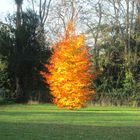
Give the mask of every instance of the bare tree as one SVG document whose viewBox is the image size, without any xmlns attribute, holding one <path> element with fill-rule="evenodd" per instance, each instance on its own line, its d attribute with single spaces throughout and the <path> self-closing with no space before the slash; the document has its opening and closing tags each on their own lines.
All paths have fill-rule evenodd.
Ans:
<svg viewBox="0 0 140 140">
<path fill-rule="evenodd" d="M 54 40 L 51 42 L 56 41 L 62 37 L 65 32 L 67 28 L 67 24 L 71 21 L 77 22 L 77 17 L 80 10 L 80 9 L 77 5 L 77 4 L 76 0 L 59 0 L 61 1 L 56 1 L 51 8 L 51 12 L 48 19 L 48 24 L 47 22 L 48 27 L 47 27 L 49 35 L 51 35 L 51 39 Z"/>
</svg>

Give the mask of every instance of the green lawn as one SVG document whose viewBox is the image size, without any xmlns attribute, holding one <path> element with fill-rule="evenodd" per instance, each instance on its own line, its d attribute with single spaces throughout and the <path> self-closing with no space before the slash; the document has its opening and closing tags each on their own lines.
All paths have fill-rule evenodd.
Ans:
<svg viewBox="0 0 140 140">
<path fill-rule="evenodd" d="M 47 105 L 14 105 L 0 106 L 0 140 L 140 140 L 140 108 L 118 107 L 95 107 L 93 106 L 75 111 L 63 110 L 58 109 L 55 106 L 46 104 Z"/>
</svg>

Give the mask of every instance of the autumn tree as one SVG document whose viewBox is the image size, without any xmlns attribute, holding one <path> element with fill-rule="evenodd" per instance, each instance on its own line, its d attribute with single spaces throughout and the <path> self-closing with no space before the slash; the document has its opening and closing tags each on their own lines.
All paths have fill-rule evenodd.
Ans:
<svg viewBox="0 0 140 140">
<path fill-rule="evenodd" d="M 41 72 L 45 80 L 50 86 L 51 91 L 54 98 L 54 103 L 59 107 L 65 107 L 69 109 L 73 109 L 82 107 L 86 105 L 87 101 L 89 101 L 94 93 L 96 93 L 91 89 L 92 79 L 93 78 L 92 71 L 92 62 L 91 62 L 88 48 L 85 45 L 85 39 L 84 35 L 75 35 L 74 24 L 70 23 L 68 26 L 66 33 L 63 39 L 53 47 L 54 51 L 50 61 L 50 65 L 46 65 L 49 71 L 49 74 L 45 73 L 46 72 Z"/>
</svg>

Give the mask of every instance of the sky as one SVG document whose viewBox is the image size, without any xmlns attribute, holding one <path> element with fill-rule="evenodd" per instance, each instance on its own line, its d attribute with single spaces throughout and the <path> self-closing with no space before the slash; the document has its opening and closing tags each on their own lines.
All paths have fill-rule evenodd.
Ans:
<svg viewBox="0 0 140 140">
<path fill-rule="evenodd" d="M 11 14 L 16 11 L 16 9 L 15 0 L 0 0 L 0 21 L 5 19 L 6 16 L 9 12 Z M 23 5 L 25 2 L 25 5 L 23 7 L 24 9 L 27 5 L 26 4 L 26 0 L 24 0 Z"/>
<path fill-rule="evenodd" d="M 7 13 L 11 13 L 11 14 L 16 10 L 16 6 L 15 5 L 14 0 L 0 0 L 0 20 L 4 20 L 5 16 L 6 18 Z"/>
<path fill-rule="evenodd" d="M 10 13 L 10 14 L 14 14 L 12 13 L 16 12 L 16 7 L 15 0 L 0 0 L 0 21 L 5 19 L 6 15 Z M 30 5 L 29 4 L 27 1 L 29 0 L 24 0 L 23 3 L 22 8 L 25 9 L 27 9 L 25 8 Z"/>
</svg>

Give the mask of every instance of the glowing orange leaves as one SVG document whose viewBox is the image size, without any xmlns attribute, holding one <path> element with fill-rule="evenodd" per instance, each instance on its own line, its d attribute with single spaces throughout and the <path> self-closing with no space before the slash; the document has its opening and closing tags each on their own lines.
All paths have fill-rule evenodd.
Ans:
<svg viewBox="0 0 140 140">
<path fill-rule="evenodd" d="M 70 23 L 68 27 L 67 31 L 63 40 L 57 44 L 54 48 L 54 51 L 50 61 L 50 65 L 48 66 L 46 65 L 50 73 L 47 75 L 48 74 L 42 72 L 42 74 L 50 86 L 51 91 L 54 98 L 54 103 L 59 107 L 65 107 L 71 109 L 79 108 L 85 106 L 87 102 L 88 101 L 89 101 L 94 93 L 94 91 L 89 87 L 91 87 L 92 79 L 92 73 L 93 69 L 92 68 L 92 64 L 90 60 L 90 56 L 88 52 L 88 48 L 85 45 L 85 39 L 84 35 L 75 36 L 74 31 L 74 24 Z"/>
</svg>

